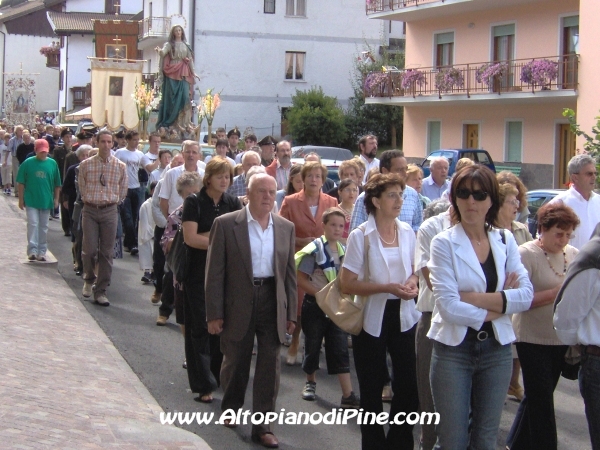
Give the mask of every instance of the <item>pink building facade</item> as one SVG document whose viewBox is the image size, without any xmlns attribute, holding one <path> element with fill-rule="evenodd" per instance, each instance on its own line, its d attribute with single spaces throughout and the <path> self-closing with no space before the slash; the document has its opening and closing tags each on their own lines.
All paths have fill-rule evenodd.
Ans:
<svg viewBox="0 0 600 450">
<path fill-rule="evenodd" d="M 404 71 L 390 71 L 376 88 L 367 93 L 367 103 L 380 103 L 404 106 L 404 126 L 403 151 L 412 161 L 421 160 L 429 153 L 440 148 L 482 148 L 487 150 L 500 168 L 510 168 L 520 175 L 529 188 L 564 187 L 566 180 L 566 163 L 583 145 L 569 130 L 567 121 L 562 114 L 564 108 L 574 109 L 582 125 L 589 133 L 600 108 L 600 61 L 596 48 L 600 31 L 597 20 L 600 15 L 600 2 L 596 0 L 372 0 L 367 5 L 367 13 L 371 18 L 406 21 L 406 70 L 413 69 L 421 78 L 411 84 L 406 83 Z M 550 68 L 555 73 L 539 82 L 529 82 L 527 75 L 533 60 Z"/>
</svg>

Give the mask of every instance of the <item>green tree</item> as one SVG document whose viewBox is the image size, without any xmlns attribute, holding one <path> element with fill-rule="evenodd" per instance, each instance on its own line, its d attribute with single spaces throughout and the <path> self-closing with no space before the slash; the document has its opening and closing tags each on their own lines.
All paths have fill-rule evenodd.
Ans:
<svg viewBox="0 0 600 450">
<path fill-rule="evenodd" d="M 292 98 L 292 105 L 287 112 L 287 118 L 289 125 L 289 130 L 296 142 L 300 145 L 310 144 L 315 145 L 321 145 L 340 146 L 346 141 L 346 132 L 344 112 L 340 107 L 336 98 L 325 95 L 321 87 L 312 87 L 307 91 L 296 90 L 296 94 Z"/>
<path fill-rule="evenodd" d="M 394 66 L 398 68 L 404 68 L 404 53 L 392 54 L 384 52 L 382 56 L 376 58 L 370 46 L 366 45 L 366 52 L 371 58 L 367 62 L 355 61 L 351 81 L 354 94 L 349 100 L 349 106 L 346 113 L 346 124 L 353 147 L 360 137 L 367 134 L 373 134 L 377 136 L 380 144 L 386 144 L 396 147 L 402 141 L 403 107 L 397 106 L 366 104 L 363 87 L 365 77 L 371 72 L 381 71 L 383 66 Z"/>
<path fill-rule="evenodd" d="M 594 157 L 597 163 L 597 167 L 600 168 L 600 116 L 595 116 L 596 125 L 592 127 L 592 135 L 590 135 L 581 129 L 580 125 L 576 122 L 576 114 L 572 109 L 566 108 L 563 111 L 563 116 L 569 120 L 571 130 L 575 135 L 585 137 L 584 149 L 593 157 Z M 600 184 L 600 175 L 596 180 L 597 184 Z"/>
</svg>

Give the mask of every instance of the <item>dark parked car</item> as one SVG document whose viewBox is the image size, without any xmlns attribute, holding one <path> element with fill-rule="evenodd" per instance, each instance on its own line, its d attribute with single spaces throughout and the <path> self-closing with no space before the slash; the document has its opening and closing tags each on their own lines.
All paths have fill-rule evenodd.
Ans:
<svg viewBox="0 0 600 450">
<path fill-rule="evenodd" d="M 560 193 L 565 191 L 565 189 L 542 189 L 538 190 L 533 190 L 526 193 L 529 212 L 528 221 L 528 225 L 531 235 L 535 238 L 537 234 L 537 228 L 538 224 L 537 219 L 537 213 L 540 207 L 548 203 Z"/>
<path fill-rule="evenodd" d="M 476 162 L 487 166 L 495 173 L 496 171 L 494 163 L 491 157 L 487 151 L 479 149 L 441 149 L 432 152 L 421 164 L 425 177 L 429 176 L 430 172 L 429 167 L 431 159 L 435 157 L 445 157 L 449 162 L 449 167 L 448 176 L 450 177 L 454 173 L 457 161 L 462 158 L 468 158 Z"/>
</svg>

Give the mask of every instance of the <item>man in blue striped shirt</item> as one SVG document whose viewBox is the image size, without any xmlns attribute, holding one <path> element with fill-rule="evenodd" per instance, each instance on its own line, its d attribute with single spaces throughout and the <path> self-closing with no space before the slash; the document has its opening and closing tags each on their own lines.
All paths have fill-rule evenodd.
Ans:
<svg viewBox="0 0 600 450">
<path fill-rule="evenodd" d="M 403 197 L 403 202 L 398 220 L 409 224 L 416 234 L 423 220 L 422 208 L 418 194 L 414 189 L 409 186 L 405 186 Z M 392 173 L 398 174 L 404 179 L 406 178 L 408 165 L 405 157 L 402 151 L 398 150 L 388 150 L 382 153 L 379 165 L 379 169 L 381 174 Z M 368 215 L 364 203 L 364 192 L 358 196 L 352 213 L 350 225 L 350 231 L 367 221 Z"/>
</svg>

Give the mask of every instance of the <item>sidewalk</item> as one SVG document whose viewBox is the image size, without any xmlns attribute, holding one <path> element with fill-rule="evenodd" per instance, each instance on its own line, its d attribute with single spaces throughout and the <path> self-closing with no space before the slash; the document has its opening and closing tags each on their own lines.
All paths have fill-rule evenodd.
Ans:
<svg viewBox="0 0 600 450">
<path fill-rule="evenodd" d="M 16 199 L 3 197 L 0 201 L 0 274 L 0 296 L 3 312 L 0 316 L 0 359 L 2 366 L 0 381 L 0 440 L 2 448 L 23 449 L 59 448 L 64 449 L 211 449 L 199 436 L 174 426 L 160 424 L 159 413 L 163 411 L 59 274 L 55 264 L 24 263 L 26 243 L 25 213 L 17 209 Z"/>
</svg>

